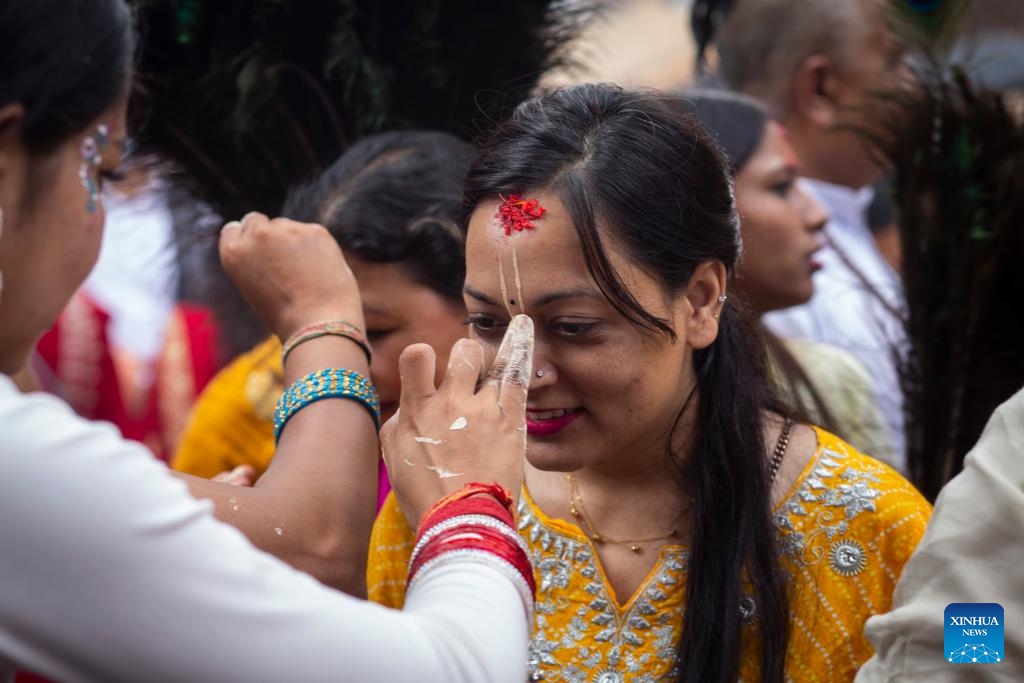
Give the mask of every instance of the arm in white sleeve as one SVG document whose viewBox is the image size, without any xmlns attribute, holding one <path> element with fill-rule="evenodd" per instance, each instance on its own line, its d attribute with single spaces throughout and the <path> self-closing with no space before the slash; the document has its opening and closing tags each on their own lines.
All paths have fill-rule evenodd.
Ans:
<svg viewBox="0 0 1024 683">
<path fill-rule="evenodd" d="M 497 569 L 469 558 L 453 559 L 425 574 L 409 597 L 405 611 L 392 611 L 336 592 L 253 547 L 240 532 L 212 518 L 210 503 L 197 501 L 140 446 L 121 439 L 111 427 L 83 422 L 49 396 L 17 396 L 6 377 L 0 381 L 0 659 L 60 681 L 409 681 L 524 681 L 529 619 L 514 581 Z"/>
</svg>

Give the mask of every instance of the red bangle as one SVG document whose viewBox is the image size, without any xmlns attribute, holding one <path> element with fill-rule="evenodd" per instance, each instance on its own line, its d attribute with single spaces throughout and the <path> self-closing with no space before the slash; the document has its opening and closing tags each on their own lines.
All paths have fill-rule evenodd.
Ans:
<svg viewBox="0 0 1024 683">
<path fill-rule="evenodd" d="M 526 546 L 516 532 L 514 502 L 510 493 L 498 484 L 485 484 L 473 482 L 442 498 L 424 514 L 418 526 L 417 543 L 411 558 L 407 586 L 412 587 L 414 579 L 428 567 L 444 563 L 446 556 L 453 560 L 455 555 L 476 555 L 481 562 L 487 562 L 516 579 L 525 600 L 531 606 L 536 585 Z"/>
<path fill-rule="evenodd" d="M 503 535 L 522 549 L 524 553 L 528 553 L 527 546 L 516 530 L 507 521 L 503 521 L 487 515 L 469 512 L 469 513 L 444 519 L 431 526 L 419 535 L 410 557 L 410 566 L 415 563 L 418 556 L 427 545 L 446 535 L 450 530 L 470 526 L 476 527 L 480 526 L 487 527 Z"/>
<path fill-rule="evenodd" d="M 443 508 L 449 504 L 481 494 L 486 494 L 491 496 L 501 504 L 513 520 L 516 514 L 513 497 L 508 490 L 496 483 L 492 484 L 484 484 L 476 482 L 466 484 L 463 488 L 449 494 L 434 504 L 421 519 L 418 529 L 421 533 L 424 528 L 424 523 Z"/>
<path fill-rule="evenodd" d="M 514 528 L 514 518 L 509 514 L 508 510 L 492 497 L 478 495 L 471 498 L 467 498 L 448 503 L 442 507 L 431 512 L 423 518 L 417 532 L 417 536 L 422 536 L 427 530 L 448 519 L 464 515 L 487 515 Z"/>
<path fill-rule="evenodd" d="M 430 540 L 414 558 L 409 572 L 408 581 L 411 583 L 425 565 L 435 559 L 448 553 L 461 550 L 473 550 L 487 552 L 507 562 L 525 581 L 531 594 L 535 593 L 536 585 L 531 565 L 524 549 L 517 543 L 501 532 L 488 526 L 473 524 L 463 524 L 447 530 Z"/>
<path fill-rule="evenodd" d="M 417 556 L 409 572 L 409 578 L 412 582 L 423 565 L 439 555 L 456 550 L 471 548 L 494 553 L 514 566 L 520 571 L 527 583 L 531 582 L 533 572 L 524 570 L 527 566 L 522 563 L 520 559 L 523 555 L 522 549 L 500 532 L 488 527 L 467 524 L 450 529 L 426 546 Z"/>
</svg>

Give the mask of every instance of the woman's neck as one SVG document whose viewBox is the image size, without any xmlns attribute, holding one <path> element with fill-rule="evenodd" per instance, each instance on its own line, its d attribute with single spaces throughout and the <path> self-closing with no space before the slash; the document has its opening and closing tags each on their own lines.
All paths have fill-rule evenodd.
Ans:
<svg viewBox="0 0 1024 683">
<path fill-rule="evenodd" d="M 689 511 L 691 498 L 678 468 L 663 457 L 663 464 L 646 467 L 634 467 L 627 471 L 607 471 L 597 467 L 585 467 L 571 473 L 542 471 L 526 464 L 526 485 L 534 502 L 549 516 L 580 524 L 579 510 L 574 516 L 572 498 L 579 496 L 592 529 L 584 529 L 586 533 L 596 532 L 609 538 L 635 539 L 653 536 L 684 527 L 684 517 Z"/>
</svg>

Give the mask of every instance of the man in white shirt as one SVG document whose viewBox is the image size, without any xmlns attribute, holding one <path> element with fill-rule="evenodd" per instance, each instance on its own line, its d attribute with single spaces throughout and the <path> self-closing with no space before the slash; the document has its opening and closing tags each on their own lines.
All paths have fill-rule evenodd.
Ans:
<svg viewBox="0 0 1024 683">
<path fill-rule="evenodd" d="M 899 382 L 897 358 L 905 346 L 903 287 L 875 244 L 864 216 L 871 197 L 870 187 L 884 172 L 876 154 L 851 127 L 870 127 L 871 121 L 864 109 L 872 94 L 888 86 L 887 80 L 900 73 L 902 53 L 888 30 L 880 0 L 743 0 L 728 17 L 719 41 L 722 75 L 731 88 L 762 99 L 786 127 L 798 158 L 805 188 L 825 205 L 832 217 L 823 232 L 825 244 L 817 259 L 823 267 L 815 276 L 815 293 L 809 304 L 765 315 L 767 326 L 781 336 L 806 338 L 839 346 L 856 355 L 869 372 L 876 397 L 889 429 L 897 467 L 905 468 L 905 443 L 902 393 Z"/>
</svg>

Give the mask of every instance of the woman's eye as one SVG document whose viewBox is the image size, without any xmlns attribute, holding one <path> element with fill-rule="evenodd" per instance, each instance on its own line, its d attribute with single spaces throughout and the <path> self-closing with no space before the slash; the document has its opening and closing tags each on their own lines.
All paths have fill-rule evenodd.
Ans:
<svg viewBox="0 0 1024 683">
<path fill-rule="evenodd" d="M 552 328 L 555 332 L 564 337 L 578 337 L 584 335 L 593 330 L 597 327 L 597 323 L 567 322 L 559 322 L 552 325 Z"/>
<path fill-rule="evenodd" d="M 494 318 L 487 316 L 470 316 L 464 323 L 470 327 L 475 333 L 481 336 L 495 336 L 503 333 L 508 324 L 500 322 Z"/>
<path fill-rule="evenodd" d="M 385 338 L 393 332 L 392 330 L 376 329 L 368 329 L 366 334 L 367 336 L 367 340 L 372 344 L 380 341 Z"/>
<path fill-rule="evenodd" d="M 794 180 L 787 180 L 776 184 L 769 189 L 774 193 L 783 198 L 787 197 L 794 186 Z"/>
</svg>

